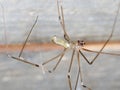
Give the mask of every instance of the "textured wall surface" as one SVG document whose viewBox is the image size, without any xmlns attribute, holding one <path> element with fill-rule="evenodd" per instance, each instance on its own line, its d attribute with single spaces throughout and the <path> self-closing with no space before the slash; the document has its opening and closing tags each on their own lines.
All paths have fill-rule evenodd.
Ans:
<svg viewBox="0 0 120 90">
<path fill-rule="evenodd" d="M 31 27 L 37 15 L 39 15 L 38 23 L 37 24 L 31 36 L 30 40 L 36 42 L 42 42 L 51 41 L 48 39 L 54 35 L 61 37 L 63 36 L 63 33 L 58 21 L 57 9 L 56 0 L 0 0 L 0 1 L 4 8 L 4 14 L 6 22 L 7 36 L 9 44 L 10 43 L 18 43 L 23 42 L 23 41 Z M 68 32 L 72 39 L 81 39 L 94 41 L 95 40 L 105 40 L 108 36 L 111 31 L 114 20 L 118 6 L 119 0 L 63 0 L 62 2 L 64 10 L 66 27 Z M 4 37 L 3 31 L 4 29 L 3 19 L 2 15 L 3 15 L 2 9 L 0 6 L 0 43 L 3 43 Z M 114 34 L 113 39 L 114 40 L 120 40 L 119 36 L 120 34 L 119 30 L 120 22 L 119 17 L 118 20 Z"/>
<path fill-rule="evenodd" d="M 69 88 L 67 78 L 67 73 L 70 61 L 71 56 L 71 52 L 68 52 L 64 57 L 61 62 L 56 71 L 50 74 L 46 72 L 45 74 L 42 73 L 42 69 L 40 68 L 33 67 L 29 65 L 22 63 L 6 57 L 5 55 L 0 55 L 0 90 L 69 90 Z M 97 59 L 97 61 L 92 65 L 88 65 L 85 60 L 81 57 L 81 62 L 82 68 L 81 66 L 83 76 L 84 78 L 84 84 L 85 84 L 92 88 L 92 90 L 119 90 L 120 88 L 120 69 L 119 71 L 120 65 L 119 56 L 104 55 L 100 55 Z M 35 63 L 39 64 L 44 62 L 49 59 L 57 55 L 57 54 L 61 52 L 59 51 L 55 50 L 57 51 L 51 51 L 29 52 L 25 51 L 22 56 L 28 60 Z M 76 54 L 74 60 L 72 67 L 71 76 L 73 85 L 75 85 L 76 75 L 77 75 L 78 67 L 76 56 Z M 45 67 L 52 69 L 57 61 L 58 60 L 56 60 L 51 63 L 47 64 Z M 86 54 L 85 54 L 90 60 L 92 59 L 94 55 L 90 53 Z M 17 56 L 18 52 L 13 52 L 15 53 L 10 52 L 11 55 Z M 77 90 L 88 90 L 86 89 L 80 89 L 80 82 Z M 116 52 L 116 53 L 120 53 L 120 52 Z"/>
<path fill-rule="evenodd" d="M 56 4 L 56 0 L 0 0 L 1 3 L 4 7 L 4 14 L 0 6 L 0 44 L 3 44 L 5 42 L 4 37 L 4 32 L 3 13 L 5 18 L 6 24 L 6 30 L 7 30 L 6 34 L 8 43 L 22 43 L 26 37 L 37 15 L 39 15 L 38 22 L 31 35 L 30 40 L 32 42 L 49 42 L 51 36 L 58 35 L 56 36 L 62 37 L 63 33 L 59 24 L 58 19 Z M 101 41 L 106 39 L 110 34 L 118 6 L 119 0 L 63 0 L 63 4 L 66 24 L 67 31 L 69 35 L 70 35 L 72 39 L 81 39 L 93 41 Z M 58 67 L 56 71 L 50 74 L 49 73 L 43 74 L 41 68 L 36 68 L 29 65 L 24 64 L 7 57 L 5 53 L 0 53 L 0 90 L 69 90 L 67 78 L 67 73 L 70 61 L 71 55 L 71 51 L 68 52 L 64 57 L 62 61 Z M 97 60 L 93 65 L 89 66 L 82 57 L 80 57 L 82 68 L 83 75 L 85 84 L 92 88 L 92 90 L 120 90 L 120 69 L 119 71 L 120 65 L 120 56 L 100 55 Z M 51 50 L 42 51 L 44 50 L 36 51 L 28 51 L 25 49 L 22 55 L 25 59 L 39 64 L 53 57 L 61 52 L 61 50 Z M 75 83 L 77 70 L 77 60 L 75 54 L 74 62 L 72 68 L 71 76 L 73 85 Z M 116 27 L 112 40 L 116 40 L 120 41 L 120 29 L 119 31 L 120 25 L 120 14 L 118 20 Z M 109 46 L 105 51 L 109 52 L 113 52 L 120 53 L 120 49 L 118 45 L 119 49 L 115 49 Z M 91 61 L 94 55 L 95 54 L 89 53 L 84 53 Z M 18 55 L 19 51 L 14 50 L 14 52 L 10 51 L 9 50 L 9 54 L 16 56 Z M 50 69 L 55 66 L 55 61 L 45 66 Z M 77 90 L 88 90 L 86 89 L 81 89 L 80 82 Z M 97 50 L 99 49 L 97 45 L 94 49 Z"/>
</svg>

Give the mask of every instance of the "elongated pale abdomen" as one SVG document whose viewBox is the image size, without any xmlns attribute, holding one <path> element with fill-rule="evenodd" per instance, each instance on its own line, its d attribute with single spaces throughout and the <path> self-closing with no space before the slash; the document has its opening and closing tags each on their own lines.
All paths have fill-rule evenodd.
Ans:
<svg viewBox="0 0 120 90">
<path fill-rule="evenodd" d="M 66 41 L 62 39 L 58 38 L 55 36 L 53 36 L 51 40 L 56 44 L 64 47 L 65 48 L 70 48 L 70 44 Z"/>
</svg>

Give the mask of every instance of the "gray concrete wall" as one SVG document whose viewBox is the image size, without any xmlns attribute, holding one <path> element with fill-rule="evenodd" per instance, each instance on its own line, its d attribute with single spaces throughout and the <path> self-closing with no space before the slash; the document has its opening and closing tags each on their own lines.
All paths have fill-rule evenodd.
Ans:
<svg viewBox="0 0 120 90">
<path fill-rule="evenodd" d="M 39 42 L 46 42 L 50 41 L 50 37 L 54 35 L 61 37 L 63 36 L 63 33 L 58 21 L 57 8 L 56 4 L 56 0 L 0 0 L 0 1 L 4 7 L 6 24 L 7 31 L 7 35 L 8 43 L 19 43 L 23 42 L 35 19 L 37 15 L 39 15 L 39 19 L 37 24 L 31 36 L 30 41 Z M 72 39 L 81 39 L 93 41 L 98 41 L 105 40 L 108 36 L 110 34 L 118 6 L 118 4 L 119 0 L 63 0 L 62 4 L 63 4 L 64 11 L 65 17 L 65 21 L 68 34 L 70 35 Z M 4 35 L 3 33 L 4 27 L 2 14 L 3 14 L 1 7 L 0 8 L 0 43 L 4 43 Z M 120 25 L 120 14 L 118 20 L 116 27 L 112 40 L 120 40 L 119 36 L 120 34 L 120 29 L 119 31 Z"/>
</svg>

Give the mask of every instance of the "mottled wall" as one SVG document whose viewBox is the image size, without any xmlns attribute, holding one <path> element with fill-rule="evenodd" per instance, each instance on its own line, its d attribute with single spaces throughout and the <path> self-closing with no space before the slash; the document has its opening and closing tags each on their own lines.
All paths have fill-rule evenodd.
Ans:
<svg viewBox="0 0 120 90">
<path fill-rule="evenodd" d="M 35 42 L 36 41 L 43 42 L 50 41 L 50 37 L 54 35 L 61 37 L 64 35 L 59 24 L 57 16 L 56 0 L 0 0 L 5 9 L 5 16 L 7 33 L 7 37 L 8 43 L 19 43 L 23 42 L 35 19 L 37 15 L 39 15 L 39 19 L 37 24 L 31 36 L 30 40 Z M 118 5 L 119 0 L 63 0 L 63 4 L 67 31 L 70 35 L 72 39 L 76 38 L 80 39 L 82 38 L 86 40 L 100 40 L 98 41 L 104 40 L 108 36 L 111 31 L 114 19 Z M 71 55 L 71 51 L 68 51 L 64 57 L 60 65 L 54 73 L 50 74 L 46 72 L 46 74 L 42 74 L 41 68 L 35 68 L 29 65 L 22 63 L 16 61 L 7 57 L 5 53 L 0 53 L 0 90 L 69 90 L 67 78 L 67 73 L 70 61 Z M 120 90 L 120 69 L 119 71 L 120 65 L 120 56 L 100 55 L 96 61 L 93 65 L 89 66 L 84 59 L 80 56 L 84 80 L 84 83 L 94 90 Z M 36 52 L 30 51 L 23 51 L 22 57 L 32 62 L 39 64 L 44 62 L 48 60 L 56 55 L 62 51 L 60 50 L 54 50 L 52 51 L 40 51 Z M 2 15 L 2 10 L 0 7 L 0 44 L 4 42 L 3 33 L 4 27 Z M 74 83 L 76 79 L 77 65 L 76 57 L 72 67 L 71 77 Z M 112 40 L 120 40 L 120 31 L 119 29 L 120 25 L 119 18 L 114 35 Z M 114 50 L 114 48 L 108 47 L 107 52 L 113 52 L 120 53 L 120 49 Z M 84 52 L 88 59 L 92 59 L 94 55 L 93 54 Z M 18 56 L 19 51 L 11 52 L 10 50 L 10 55 Z M 47 65 L 48 68 L 54 67 L 55 63 L 54 62 Z M 80 83 L 79 85 L 77 90 L 80 90 Z M 97 47 L 95 47 L 96 49 L 100 49 Z M 120 19 L 120 14 L 119 17 Z M 86 89 L 81 89 L 84 90 Z"/>
<path fill-rule="evenodd" d="M 56 4 L 56 0 L 0 0 L 0 1 L 4 7 L 6 24 L 7 34 L 8 43 L 18 43 L 23 42 L 23 41 L 31 27 L 37 15 L 39 15 L 39 19 L 37 24 L 31 36 L 30 40 L 32 41 L 43 42 L 50 41 L 50 37 L 54 35 L 61 37 L 63 36 L 63 33 L 58 21 L 57 8 Z M 111 31 L 114 20 L 118 6 L 118 4 L 119 0 L 63 0 L 63 5 L 65 17 L 67 31 L 71 37 L 71 38 L 76 39 L 81 39 L 93 41 L 104 40 L 107 38 Z M 4 27 L 2 14 L 3 14 L 1 7 L 0 8 L 0 43 L 3 43 L 4 38 L 3 33 Z M 120 29 L 119 31 L 120 24 L 120 20 L 119 18 L 118 20 L 115 32 L 112 40 L 120 40 L 119 36 L 120 34 Z M 120 14 L 119 17 L 120 18 Z"/>
</svg>

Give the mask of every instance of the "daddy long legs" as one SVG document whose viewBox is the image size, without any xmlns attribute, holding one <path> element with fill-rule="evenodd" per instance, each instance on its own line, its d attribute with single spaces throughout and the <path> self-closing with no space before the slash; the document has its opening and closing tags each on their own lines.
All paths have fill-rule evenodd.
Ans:
<svg viewBox="0 0 120 90">
<path fill-rule="evenodd" d="M 120 5 L 119 3 L 118 9 L 116 14 L 115 19 L 113 23 L 112 30 L 108 38 L 100 49 L 99 51 L 90 50 L 85 48 L 84 49 L 85 42 L 82 40 L 72 41 L 70 38 L 70 37 L 66 31 L 65 23 L 64 18 L 63 6 L 60 4 L 58 0 L 56 0 L 57 2 L 58 18 L 61 26 L 64 33 L 64 39 L 61 39 L 56 36 L 54 36 L 52 37 L 52 41 L 54 44 L 62 46 L 64 49 L 61 53 L 54 57 L 42 63 L 42 65 L 44 65 L 48 64 L 48 63 L 53 61 L 57 59 L 58 59 L 57 63 L 55 65 L 52 70 L 48 70 L 48 72 L 52 73 L 52 72 L 56 70 L 56 69 L 60 63 L 67 50 L 72 49 L 72 54 L 71 59 L 69 65 L 69 67 L 67 75 L 68 82 L 70 90 L 73 90 L 73 89 L 72 85 L 73 86 L 71 82 L 71 70 L 74 59 L 75 54 L 77 55 L 78 69 L 78 71 L 76 81 L 74 88 L 74 90 L 76 90 L 77 88 L 78 82 L 80 78 L 81 85 L 84 89 L 85 88 L 89 90 L 93 90 L 92 89 L 88 87 L 88 86 L 83 83 L 83 79 L 82 75 L 80 62 L 81 62 L 80 58 L 80 54 L 88 64 L 91 65 L 95 62 L 100 54 L 104 54 L 113 55 L 120 56 L 120 54 L 111 53 L 103 52 L 103 50 L 106 46 L 112 37 L 113 36 L 113 32 L 114 32 L 118 16 L 120 7 Z M 90 60 L 84 55 L 83 51 L 91 52 L 96 53 L 98 53 L 92 58 L 94 59 Z"/>
<path fill-rule="evenodd" d="M 78 69 L 79 67 L 78 71 L 75 85 L 74 90 L 77 90 L 76 89 L 78 84 L 79 78 L 81 82 L 81 85 L 85 88 L 89 90 L 91 90 L 90 88 L 83 83 L 83 81 L 81 69 L 80 62 L 81 62 L 80 59 L 80 54 L 85 60 L 85 62 L 86 60 L 88 64 L 92 65 L 97 58 L 100 54 L 104 54 L 115 55 L 120 56 L 120 54 L 116 54 L 112 53 L 103 52 L 103 50 L 107 44 L 110 40 L 112 36 L 115 29 L 115 27 L 119 11 L 119 7 L 116 15 L 112 30 L 111 34 L 110 35 L 100 50 L 101 51 L 95 51 L 84 48 L 85 42 L 81 40 L 78 40 L 75 42 L 71 40 L 69 35 L 67 34 L 65 26 L 64 16 L 62 4 L 61 6 L 57 0 L 58 15 L 60 16 L 58 16 L 60 23 L 61 26 L 64 33 L 64 40 L 59 38 L 56 36 L 55 35 L 52 39 L 53 43 L 54 43 L 63 47 L 64 47 L 63 53 L 62 51 L 59 55 L 58 55 L 49 60 L 48 60 L 41 65 L 32 63 L 33 62 L 30 62 L 22 57 L 21 56 L 24 50 L 24 48 L 29 38 L 30 34 L 31 34 L 33 29 L 37 22 L 38 18 L 38 16 L 36 19 L 31 29 L 28 34 L 26 39 L 21 50 L 20 51 L 19 55 L 17 56 L 18 57 L 7 54 L 7 56 L 15 60 L 21 61 L 21 62 L 29 64 L 36 67 L 40 67 L 40 65 L 43 69 L 43 65 L 45 65 L 50 62 L 56 59 L 58 59 L 57 63 L 56 64 L 52 70 L 48 70 L 50 73 L 56 70 L 56 69 L 60 63 L 67 50 L 71 49 L 73 50 L 70 62 L 67 76 L 68 80 L 68 82 L 70 90 L 73 90 L 72 84 L 71 81 L 71 70 L 74 59 L 75 54 L 77 55 Z M 94 57 L 92 61 L 89 61 L 87 57 L 83 54 L 82 50 L 85 51 L 97 53 L 95 57 Z"/>
</svg>

